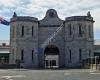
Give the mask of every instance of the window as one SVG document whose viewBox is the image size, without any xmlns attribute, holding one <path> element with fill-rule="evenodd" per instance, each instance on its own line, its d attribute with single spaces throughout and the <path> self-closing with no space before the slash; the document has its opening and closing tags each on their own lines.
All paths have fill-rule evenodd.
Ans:
<svg viewBox="0 0 100 80">
<path fill-rule="evenodd" d="M 49 16 L 52 17 L 54 17 L 54 12 L 49 12 Z"/>
<path fill-rule="evenodd" d="M 72 32 L 71 34 L 71 24 L 68 24 L 69 35 L 71 36 Z"/>
<path fill-rule="evenodd" d="M 23 62 L 24 58 L 24 52 L 25 51 L 21 50 L 21 59 Z"/>
<path fill-rule="evenodd" d="M 12 29 L 12 36 L 14 39 L 15 35 L 15 27 L 13 25 L 11 29 Z"/>
<path fill-rule="evenodd" d="M 34 50 L 32 50 L 32 63 L 34 58 L 33 57 L 34 53 Z"/>
<path fill-rule="evenodd" d="M 34 26 L 32 26 L 32 37 L 34 34 Z"/>
<path fill-rule="evenodd" d="M 80 23 L 78 27 L 79 27 L 79 37 L 82 37 L 82 25 Z"/>
<path fill-rule="evenodd" d="M 24 36 L 24 26 L 22 26 L 22 36 Z"/>
<path fill-rule="evenodd" d="M 71 50 L 69 50 L 69 61 L 71 64 L 71 59 L 72 55 Z"/>
<path fill-rule="evenodd" d="M 82 59 L 82 49 L 79 49 L 79 61 L 83 60 Z"/>
<path fill-rule="evenodd" d="M 88 28 L 90 29 L 88 29 L 89 31 L 89 36 L 91 39 L 91 27 L 90 24 Z"/>
<path fill-rule="evenodd" d="M 6 46 L 6 43 L 2 43 L 2 46 Z"/>
<path fill-rule="evenodd" d="M 14 61 L 14 49 L 12 49 L 12 53 L 13 59 Z"/>
</svg>

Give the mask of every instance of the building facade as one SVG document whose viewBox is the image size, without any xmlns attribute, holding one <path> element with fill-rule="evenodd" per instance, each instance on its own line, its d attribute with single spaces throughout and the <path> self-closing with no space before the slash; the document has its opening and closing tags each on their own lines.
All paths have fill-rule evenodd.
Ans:
<svg viewBox="0 0 100 80">
<path fill-rule="evenodd" d="M 32 68 L 30 67 L 37 68 L 44 68 L 59 67 L 64 68 L 77 67 L 82 66 L 82 62 L 83 60 L 89 58 L 87 57 L 93 56 L 94 49 L 93 48 L 94 40 L 93 29 L 93 25 L 94 21 L 92 16 L 91 18 L 91 15 L 89 11 L 86 16 L 74 16 L 68 17 L 64 20 L 62 20 L 58 17 L 57 12 L 53 9 L 49 9 L 46 13 L 45 17 L 41 20 L 38 20 L 37 18 L 26 16 L 17 16 L 16 12 L 11 19 L 10 28 L 10 54 L 11 52 L 10 59 L 10 63 L 12 64 L 16 63 L 16 60 L 20 60 L 22 62 L 22 66 L 26 68 Z"/>
<path fill-rule="evenodd" d="M 0 40 L 0 64 L 8 64 L 9 62 L 9 57 L 10 53 L 9 49 L 10 49 L 9 41 L 7 40 Z"/>
<path fill-rule="evenodd" d="M 99 56 L 99 60 L 100 58 L 100 40 L 95 40 L 94 45 L 94 56 Z"/>
</svg>

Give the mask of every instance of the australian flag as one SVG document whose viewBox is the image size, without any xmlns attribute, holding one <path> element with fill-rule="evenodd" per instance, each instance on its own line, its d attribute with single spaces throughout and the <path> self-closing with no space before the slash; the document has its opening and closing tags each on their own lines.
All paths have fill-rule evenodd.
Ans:
<svg viewBox="0 0 100 80">
<path fill-rule="evenodd" d="M 4 19 L 0 17 L 0 23 L 5 25 L 9 25 L 9 22 Z"/>
</svg>

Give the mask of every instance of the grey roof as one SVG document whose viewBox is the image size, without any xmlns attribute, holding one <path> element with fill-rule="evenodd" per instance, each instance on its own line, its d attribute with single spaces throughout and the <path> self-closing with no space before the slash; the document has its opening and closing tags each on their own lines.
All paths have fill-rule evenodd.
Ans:
<svg viewBox="0 0 100 80">
<path fill-rule="evenodd" d="M 6 43 L 6 45 L 9 45 L 10 41 L 8 40 L 0 40 L 0 45 L 2 45 L 2 43 Z"/>
<path fill-rule="evenodd" d="M 100 38 L 99 40 L 95 40 L 94 43 L 94 45 L 100 45 Z"/>
<path fill-rule="evenodd" d="M 0 51 L 0 53 L 10 53 L 9 50 L 7 51 Z"/>
<path fill-rule="evenodd" d="M 10 53 L 9 48 L 0 48 L 0 53 Z"/>
</svg>

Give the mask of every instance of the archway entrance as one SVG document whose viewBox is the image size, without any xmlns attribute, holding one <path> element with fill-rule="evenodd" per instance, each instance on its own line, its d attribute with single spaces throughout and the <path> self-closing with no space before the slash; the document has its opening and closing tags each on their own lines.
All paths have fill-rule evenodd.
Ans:
<svg viewBox="0 0 100 80">
<path fill-rule="evenodd" d="M 45 57 L 45 68 L 58 68 L 59 66 L 59 49 L 54 45 L 48 45 L 45 49 L 44 53 Z"/>
</svg>

